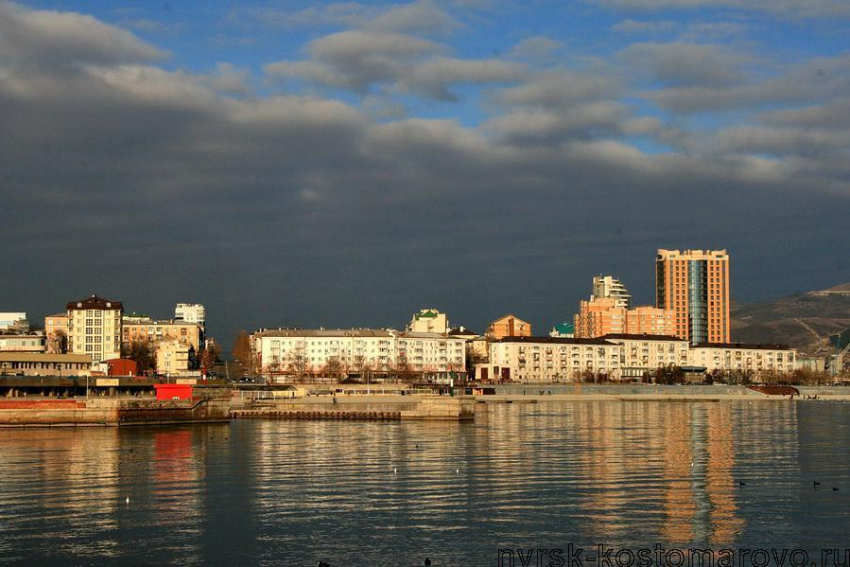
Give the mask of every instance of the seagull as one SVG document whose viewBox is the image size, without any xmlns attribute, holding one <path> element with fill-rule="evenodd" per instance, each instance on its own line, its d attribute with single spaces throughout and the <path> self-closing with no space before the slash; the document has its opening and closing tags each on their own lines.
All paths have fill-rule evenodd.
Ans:
<svg viewBox="0 0 850 567">
<path fill-rule="evenodd" d="M 429 558 L 426 557 L 424 561 L 424 565 L 427 566 L 431 566 L 431 562 Z"/>
<path fill-rule="evenodd" d="M 460 468 L 456 469 L 456 474 L 459 474 L 459 469 Z"/>
<path fill-rule="evenodd" d="M 397 474 L 397 469 L 395 466 L 393 470 L 394 474 Z"/>
<path fill-rule="evenodd" d="M 739 486 L 746 486 L 746 483 L 742 481 L 739 481 Z"/>
<path fill-rule="evenodd" d="M 832 491 L 837 491 L 840 490 L 836 487 L 832 487 Z"/>
<path fill-rule="evenodd" d="M 128 506 L 130 502 L 130 498 L 128 497 L 126 497 L 125 502 Z"/>
<path fill-rule="evenodd" d="M 813 481 L 813 489 L 815 489 L 816 491 L 817 488 L 821 483 L 818 481 Z"/>
</svg>

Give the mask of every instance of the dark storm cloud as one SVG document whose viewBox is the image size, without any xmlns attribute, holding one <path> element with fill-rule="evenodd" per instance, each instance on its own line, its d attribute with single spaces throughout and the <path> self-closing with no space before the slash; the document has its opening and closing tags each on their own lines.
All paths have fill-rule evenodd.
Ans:
<svg viewBox="0 0 850 567">
<path fill-rule="evenodd" d="M 491 118 L 475 129 L 454 121 L 415 118 L 376 122 L 358 107 L 318 96 L 252 96 L 244 72 L 227 66 L 211 77 L 165 70 L 154 63 L 163 53 L 122 30 L 85 18 L 0 5 L 0 31 L 29 25 L 27 39 L 0 53 L 0 199 L 4 244 L 0 258 L 15 276 L 3 293 L 8 306 L 46 314 L 73 297 L 95 292 L 123 300 L 127 307 L 165 316 L 176 301 L 206 302 L 215 334 L 262 325 L 402 325 L 412 311 L 431 304 L 446 310 L 454 321 L 481 329 L 486 321 L 510 310 L 542 326 L 570 316 L 593 274 L 612 271 L 627 281 L 642 301 L 651 301 L 654 250 L 659 247 L 730 247 L 736 260 L 736 285 L 753 296 L 763 292 L 754 259 L 791 287 L 806 288 L 809 277 L 825 277 L 824 263 L 845 248 L 850 172 L 833 145 L 845 143 L 845 129 L 807 139 L 801 132 L 819 121 L 814 108 L 763 115 L 751 130 L 695 131 L 638 113 L 622 101 L 629 75 L 536 69 L 501 60 L 485 66 L 445 55 L 440 44 L 394 31 L 355 32 L 316 39 L 308 49 L 331 84 L 357 87 L 381 80 L 438 96 L 458 83 L 515 84 L 490 91 Z M 629 136 L 645 136 L 676 150 L 652 154 L 626 141 Z M 655 64 L 669 74 L 681 68 L 663 54 Z M 792 261 L 800 268 L 791 275 L 783 270 Z M 816 94 L 832 96 L 835 85 Z M 425 62 L 440 68 L 423 73 Z M 718 73 L 726 89 L 732 79 Z"/>
</svg>

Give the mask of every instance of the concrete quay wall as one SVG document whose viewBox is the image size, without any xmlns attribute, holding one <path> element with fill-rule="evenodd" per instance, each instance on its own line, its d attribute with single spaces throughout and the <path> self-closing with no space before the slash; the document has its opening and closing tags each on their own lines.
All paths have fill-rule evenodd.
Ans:
<svg viewBox="0 0 850 567">
<path fill-rule="evenodd" d="M 71 426 L 118 426 L 168 424 L 202 422 L 220 422 L 229 420 L 229 399 L 196 400 L 188 403 L 170 402 L 159 402 L 152 400 L 109 398 L 101 398 L 85 400 L 65 400 L 31 399 L 3 400 L 0 404 L 0 427 L 48 427 Z"/>
</svg>

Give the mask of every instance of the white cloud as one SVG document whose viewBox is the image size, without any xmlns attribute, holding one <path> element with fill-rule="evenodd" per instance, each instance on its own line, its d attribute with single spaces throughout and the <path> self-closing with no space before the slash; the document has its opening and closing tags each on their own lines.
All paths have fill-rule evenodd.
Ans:
<svg viewBox="0 0 850 567">
<path fill-rule="evenodd" d="M 633 44 L 619 52 L 618 56 L 625 61 L 633 68 L 642 72 L 649 71 L 654 79 L 666 85 L 675 87 L 702 86 L 718 87 L 741 83 L 744 79 L 743 66 L 751 60 L 750 56 L 717 45 L 675 42 L 671 43 L 641 43 Z"/>
<path fill-rule="evenodd" d="M 675 9 L 679 10 L 718 9 L 734 9 L 757 12 L 763 12 L 786 18 L 809 18 L 850 17 L 850 5 L 844 0 L 590 0 L 599 5 L 616 9 L 640 12 Z"/>
<path fill-rule="evenodd" d="M 37 65 L 50 66 L 72 62 L 100 64 L 149 62 L 164 58 L 165 52 L 144 42 L 128 31 L 101 22 L 90 16 L 64 12 L 27 10 L 12 4 L 0 2 L 0 65 L 24 63 Z"/>
<path fill-rule="evenodd" d="M 563 50 L 565 46 L 562 42 L 554 40 L 548 37 L 538 35 L 525 38 L 511 48 L 508 54 L 509 58 L 535 63 L 540 62 L 548 62 L 552 60 L 554 55 Z"/>
</svg>

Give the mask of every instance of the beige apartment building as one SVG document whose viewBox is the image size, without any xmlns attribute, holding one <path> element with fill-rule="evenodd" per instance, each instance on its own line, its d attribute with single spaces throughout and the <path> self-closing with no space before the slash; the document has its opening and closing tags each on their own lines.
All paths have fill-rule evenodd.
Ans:
<svg viewBox="0 0 850 567">
<path fill-rule="evenodd" d="M 68 352 L 72 354 L 82 354 L 87 355 L 95 362 L 101 362 L 109 359 L 120 358 L 122 329 L 122 320 L 123 306 L 121 302 L 113 301 L 94 295 L 77 301 L 67 303 L 68 330 Z"/>
<path fill-rule="evenodd" d="M 532 327 L 530 323 L 520 319 L 512 314 L 508 314 L 496 320 L 489 325 L 485 334 L 488 338 L 497 340 L 506 337 L 526 337 L 532 335 Z"/>
<path fill-rule="evenodd" d="M 730 343 L 730 279 L 729 256 L 726 250 L 690 250 L 684 251 L 659 249 L 656 258 L 656 307 L 675 311 L 675 335 L 689 340 L 692 345 L 707 343 Z"/>
<path fill-rule="evenodd" d="M 792 372 L 796 366 L 796 351 L 788 346 L 775 344 L 759 345 L 733 343 L 698 344 L 691 348 L 689 360 L 692 366 L 704 367 L 708 373 L 716 371 L 725 372 L 750 372 L 757 375 L 767 372 L 786 373 Z"/>
<path fill-rule="evenodd" d="M 681 367 L 689 365 L 689 343 L 684 339 L 667 335 L 639 334 L 609 334 L 601 338 L 620 346 L 621 379 L 627 380 L 640 379 L 647 373 L 651 373 L 658 369 L 672 365 Z"/>
<path fill-rule="evenodd" d="M 168 335 L 167 335 L 157 342 L 156 354 L 157 366 L 157 373 L 167 376 L 183 374 L 189 370 L 190 362 L 190 353 L 192 346 L 187 342 Z"/>
<path fill-rule="evenodd" d="M 429 375 L 445 375 L 464 372 L 466 361 L 466 339 L 445 334 L 431 333 L 404 332 L 388 329 L 279 329 L 259 331 L 252 336 L 253 348 L 262 371 L 273 374 L 321 375 L 329 370 L 344 375 L 381 374 L 385 375 L 401 371 Z"/>
<path fill-rule="evenodd" d="M 578 381 L 589 375 L 610 380 L 619 380 L 621 376 L 620 345 L 603 339 L 560 338 L 548 337 L 505 337 L 490 343 L 489 362 L 476 366 L 476 378 L 480 380 L 546 382 Z"/>
<path fill-rule="evenodd" d="M 145 316 L 136 315 L 123 317 L 123 341 L 126 345 L 135 340 L 149 340 L 155 344 L 167 338 L 172 338 L 191 346 L 197 351 L 202 346 L 203 332 L 203 323 L 177 320 L 155 320 Z"/>
<path fill-rule="evenodd" d="M 153 344 L 156 350 L 157 370 L 158 374 L 171 375 L 184 373 L 190 370 L 191 360 L 191 355 L 198 352 L 203 345 L 204 337 L 204 322 L 199 320 L 195 317 L 189 317 L 193 321 L 185 320 L 155 320 L 145 315 L 131 313 L 123 318 L 123 342 L 126 346 L 135 341 L 148 341 Z"/>
<path fill-rule="evenodd" d="M 436 333 L 444 334 L 449 332 L 450 328 L 446 315 L 435 309 L 421 309 L 418 313 L 414 314 L 407 328 L 408 331 L 413 332 Z"/>
</svg>

